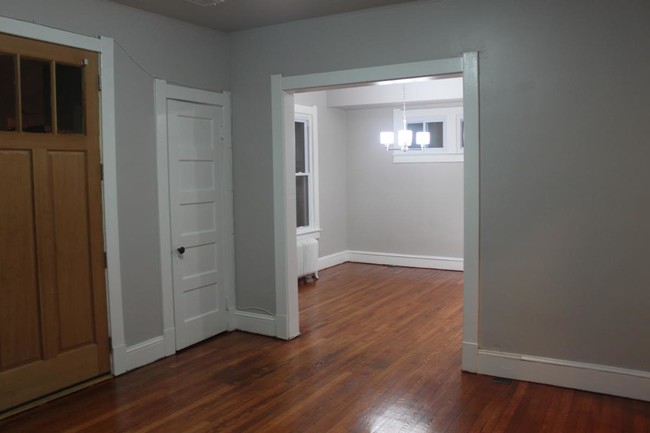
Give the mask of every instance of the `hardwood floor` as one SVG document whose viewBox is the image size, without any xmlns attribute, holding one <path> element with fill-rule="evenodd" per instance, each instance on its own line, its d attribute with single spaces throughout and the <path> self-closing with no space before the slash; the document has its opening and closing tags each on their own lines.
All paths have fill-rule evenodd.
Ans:
<svg viewBox="0 0 650 433">
<path fill-rule="evenodd" d="M 330 432 L 376 432 L 383 433 L 432 432 L 595 433 L 599 432 L 650 433 L 650 403 L 524 382 L 495 383 L 491 377 L 460 373 L 462 273 L 354 264 L 346 264 L 322 271 L 320 281 L 300 286 L 301 337 L 289 342 L 238 332 L 221 335 L 163 360 L 1 422 L 0 432 L 256 432 L 313 433 Z"/>
</svg>

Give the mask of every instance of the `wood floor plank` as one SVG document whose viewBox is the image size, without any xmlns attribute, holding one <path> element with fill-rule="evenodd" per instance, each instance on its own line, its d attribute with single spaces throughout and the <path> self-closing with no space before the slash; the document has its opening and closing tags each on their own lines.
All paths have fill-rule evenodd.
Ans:
<svg viewBox="0 0 650 433">
<path fill-rule="evenodd" d="M 301 336 L 289 342 L 240 332 L 223 334 L 164 359 L 114 379 L 0 422 L 0 433 L 33 432 L 104 433 L 122 432 L 163 433 L 253 432 L 258 433 L 410 433 L 438 432 L 531 433 L 650 433 L 650 403 L 518 381 L 507 384 L 494 383 L 491 377 L 460 372 L 462 329 L 462 273 L 358 264 L 345 264 L 322 271 L 320 280 L 300 285 Z"/>
</svg>

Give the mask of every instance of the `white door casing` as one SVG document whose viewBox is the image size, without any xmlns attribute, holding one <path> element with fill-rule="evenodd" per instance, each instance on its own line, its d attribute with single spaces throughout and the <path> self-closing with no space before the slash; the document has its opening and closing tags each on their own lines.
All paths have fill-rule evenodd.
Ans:
<svg viewBox="0 0 650 433">
<path fill-rule="evenodd" d="M 479 229 L 479 111 L 478 52 L 468 52 L 459 57 L 417 62 L 291 76 L 271 75 L 273 152 L 275 269 L 277 337 L 290 340 L 299 334 L 299 318 L 295 237 L 295 176 L 293 168 L 294 146 L 293 126 L 286 121 L 294 117 L 294 92 L 337 87 L 354 84 L 438 75 L 463 75 L 465 137 L 464 170 L 464 282 L 463 313 L 463 350 L 462 367 L 464 371 L 476 372 L 478 368 Z"/>
<path fill-rule="evenodd" d="M 234 252 L 232 202 L 232 165 L 230 135 L 230 106 L 229 95 L 171 85 L 161 80 L 156 80 L 156 94 L 159 195 L 163 295 L 165 355 L 169 354 L 229 329 L 229 316 L 234 300 Z M 181 254 L 178 248 L 185 248 Z"/>
</svg>

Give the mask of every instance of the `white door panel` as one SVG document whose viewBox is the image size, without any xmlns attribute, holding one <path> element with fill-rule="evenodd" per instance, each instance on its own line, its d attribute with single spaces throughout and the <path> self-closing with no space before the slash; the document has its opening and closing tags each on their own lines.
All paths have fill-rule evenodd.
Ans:
<svg viewBox="0 0 650 433">
<path fill-rule="evenodd" d="M 224 200 L 227 186 L 219 183 L 220 160 L 225 157 L 223 132 L 224 124 L 223 107 L 172 100 L 168 100 L 168 121 L 171 235 L 173 254 L 174 311 L 176 334 L 176 348 L 181 349 L 227 330 L 228 315 L 226 310 L 224 265 L 226 236 L 219 221 L 226 212 Z"/>
</svg>

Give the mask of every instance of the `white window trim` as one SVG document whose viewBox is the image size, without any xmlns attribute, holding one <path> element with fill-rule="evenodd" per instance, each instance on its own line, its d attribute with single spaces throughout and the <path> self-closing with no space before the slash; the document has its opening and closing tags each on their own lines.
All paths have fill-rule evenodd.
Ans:
<svg viewBox="0 0 650 433">
<path fill-rule="evenodd" d="M 464 153 L 460 146 L 460 121 L 463 115 L 463 106 L 456 107 L 413 109 L 406 111 L 407 119 L 407 123 L 424 122 L 443 122 L 443 132 L 444 148 L 431 148 L 420 150 L 415 149 L 404 151 L 395 149 L 392 153 L 394 163 L 412 163 L 435 162 L 443 163 L 450 162 L 464 162 Z M 402 128 L 402 109 L 395 109 L 393 112 L 393 122 L 394 130 L 396 131 Z"/>
<path fill-rule="evenodd" d="M 299 239 L 308 238 L 319 238 L 321 230 L 320 226 L 319 211 L 318 152 L 318 142 L 317 107 L 300 105 L 296 104 L 294 107 L 295 116 L 294 120 L 305 121 L 309 127 L 307 129 L 309 137 L 309 150 L 308 155 L 310 171 L 311 171 L 310 177 L 311 183 L 309 190 L 309 207 L 311 222 L 310 226 L 301 227 L 296 229 L 296 233 Z"/>
</svg>

